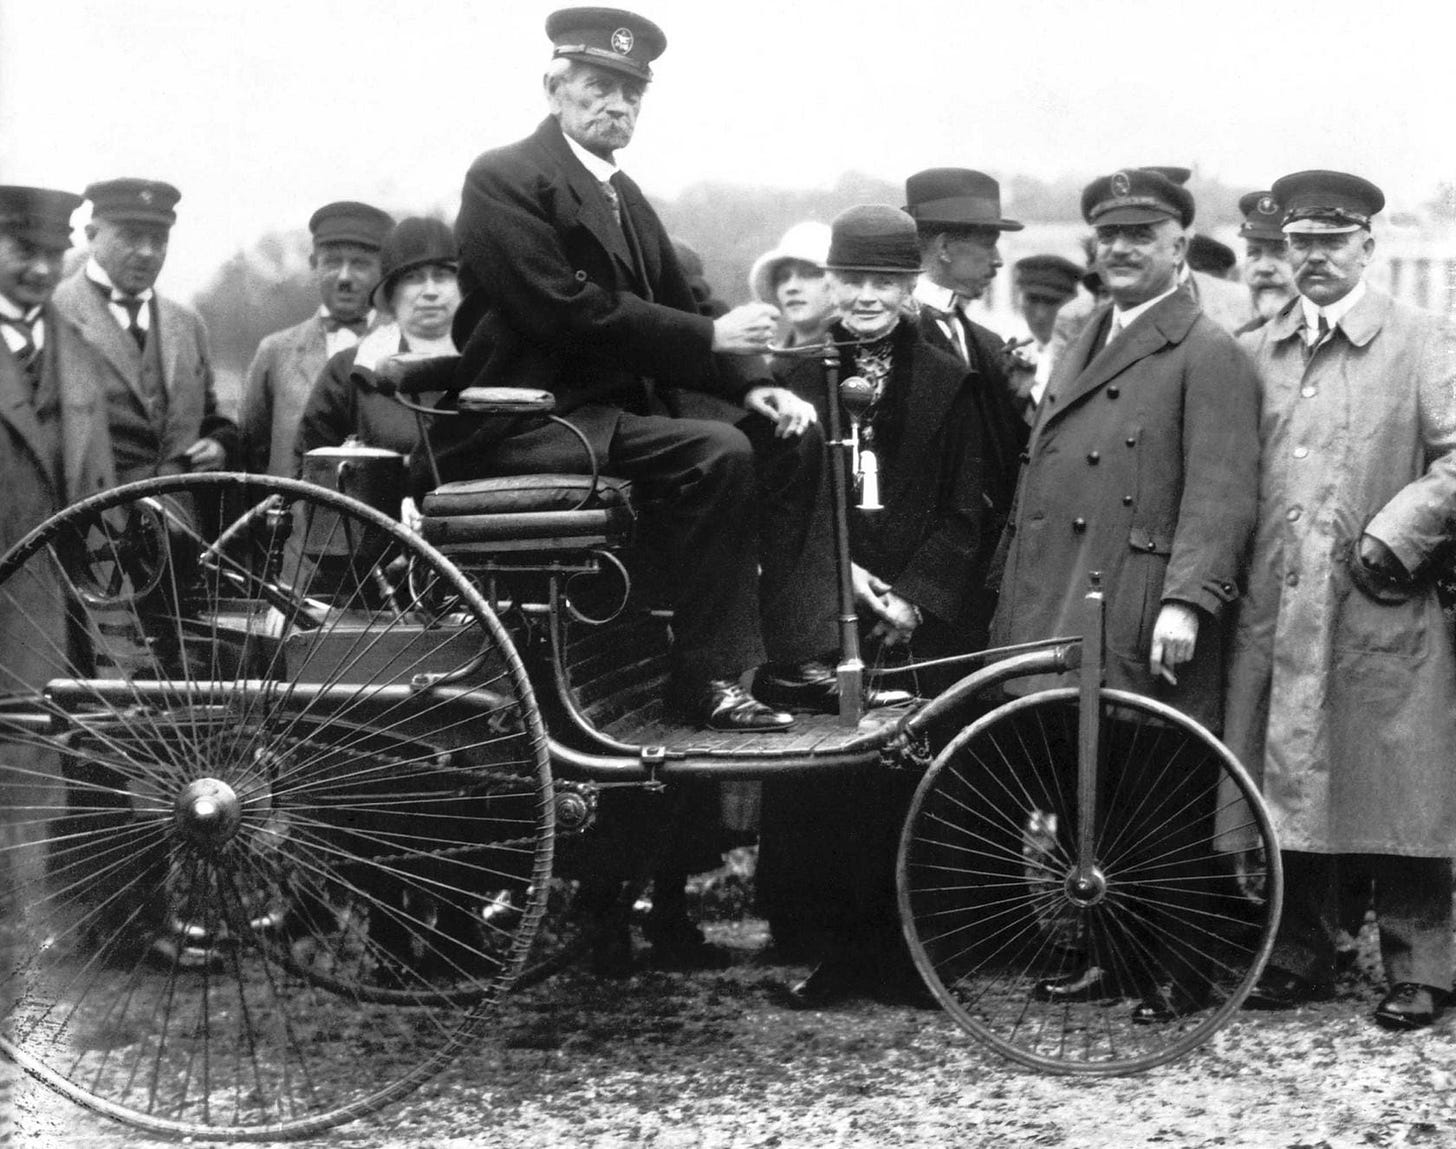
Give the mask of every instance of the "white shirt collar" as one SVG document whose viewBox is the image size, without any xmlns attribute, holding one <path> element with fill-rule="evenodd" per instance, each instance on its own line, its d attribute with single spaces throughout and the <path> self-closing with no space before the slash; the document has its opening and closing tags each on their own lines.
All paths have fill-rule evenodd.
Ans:
<svg viewBox="0 0 1456 1149">
<path fill-rule="evenodd" d="M 1343 298 L 1321 308 L 1305 296 L 1299 296 L 1307 330 L 1316 331 L 1319 314 L 1323 314 L 1329 327 L 1333 329 L 1362 299 L 1366 291 L 1366 285 L 1362 278 Z"/>
<path fill-rule="evenodd" d="M 41 318 L 42 306 L 38 305 L 25 310 L 4 295 L 0 295 L 0 316 L 25 321 L 30 324 L 30 340 L 36 348 L 45 347 L 45 324 Z M 17 353 L 26 345 L 26 338 L 22 332 L 8 325 L 0 325 L 0 336 L 9 350 Z"/>
<path fill-rule="evenodd" d="M 4 295 L 0 293 L 0 314 L 8 318 L 32 322 L 42 309 L 40 305 L 27 309 L 22 308 Z"/>
<path fill-rule="evenodd" d="M 926 273 L 921 273 L 917 280 L 912 296 L 918 301 L 941 312 L 950 312 L 955 308 L 957 293 L 951 288 L 936 284 Z M 965 299 L 961 296 L 961 306 L 963 310 Z"/>
<path fill-rule="evenodd" d="M 613 161 L 605 159 L 589 151 L 563 132 L 563 137 L 573 153 L 593 177 L 600 182 L 607 182 L 619 169 Z"/>
<path fill-rule="evenodd" d="M 1181 285 L 1175 280 L 1175 284 L 1166 291 L 1142 303 L 1126 309 L 1119 308 L 1114 300 L 1113 315 L 1113 322 L 1109 339 L 1119 331 L 1127 329 L 1140 317 L 1161 301 L 1175 293 Z"/>
</svg>

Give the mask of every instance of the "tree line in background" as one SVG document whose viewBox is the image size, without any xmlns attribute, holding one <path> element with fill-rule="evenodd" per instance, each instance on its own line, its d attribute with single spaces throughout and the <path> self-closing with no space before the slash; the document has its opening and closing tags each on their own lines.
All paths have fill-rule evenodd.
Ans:
<svg viewBox="0 0 1456 1149">
<path fill-rule="evenodd" d="M 674 200 L 651 197 L 669 233 L 686 241 L 703 257 L 708 281 L 720 298 L 731 305 L 748 299 L 748 273 L 756 257 L 775 246 L 785 230 L 798 221 L 813 219 L 827 222 L 844 209 L 857 203 L 903 203 L 903 185 L 854 172 L 843 174 L 831 188 L 787 189 L 712 183 L 693 184 Z M 308 276 L 308 232 L 301 230 L 266 234 L 251 247 L 228 260 L 193 302 L 209 326 L 221 386 L 228 392 L 244 372 L 263 336 L 299 322 L 319 305 L 317 293 Z M 1012 176 L 1002 184 L 1005 213 L 1030 224 L 1078 221 L 1082 178 L 1069 176 L 1048 183 L 1028 176 Z M 1199 206 L 1195 227 L 1204 231 L 1238 224 L 1237 198 L 1249 188 L 1235 188 L 1195 174 L 1188 184 Z M 1456 189 L 1444 185 L 1429 207 L 1434 219 L 1456 220 Z"/>
</svg>

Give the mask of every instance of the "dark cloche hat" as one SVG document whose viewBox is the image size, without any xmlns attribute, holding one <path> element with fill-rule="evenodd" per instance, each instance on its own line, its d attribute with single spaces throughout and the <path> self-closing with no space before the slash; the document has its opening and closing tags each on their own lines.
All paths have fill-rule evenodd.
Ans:
<svg viewBox="0 0 1456 1149">
<path fill-rule="evenodd" d="M 1244 218 L 1239 230 L 1240 238 L 1276 241 L 1283 241 L 1282 223 L 1285 210 L 1270 191 L 1254 191 L 1239 197 L 1238 208 Z"/>
<path fill-rule="evenodd" d="M 332 243 L 352 243 L 379 250 L 386 234 L 394 224 L 393 218 L 383 211 L 370 205 L 354 201 L 337 201 L 320 207 L 311 217 L 308 225 L 315 244 Z"/>
<path fill-rule="evenodd" d="M 93 183 L 84 190 L 84 197 L 92 203 L 92 219 L 151 224 L 170 228 L 176 221 L 175 207 L 181 197 L 180 191 L 172 185 L 164 182 L 134 178 L 119 178 Z"/>
<path fill-rule="evenodd" d="M 1199 233 L 1190 237 L 1187 253 L 1187 263 L 1192 270 L 1222 276 L 1235 266 L 1238 258 L 1233 249 L 1209 236 Z"/>
<path fill-rule="evenodd" d="M 1027 296 L 1055 301 L 1065 301 L 1076 294 L 1077 286 L 1084 272 L 1082 267 L 1064 257 L 1052 254 L 1040 254 L 1026 257 L 1017 261 L 1013 266 L 1016 284 Z"/>
<path fill-rule="evenodd" d="M 1080 207 L 1084 218 L 1092 226 L 1145 224 L 1176 218 L 1185 228 L 1192 224 L 1195 211 L 1193 196 L 1186 189 L 1148 168 L 1122 169 L 1093 181 L 1083 190 Z"/>
<path fill-rule="evenodd" d="M 545 31 L 554 44 L 553 57 L 562 57 L 590 63 L 624 73 L 646 82 L 653 78 L 649 64 L 663 53 L 666 47 L 666 36 L 656 24 L 627 10 L 599 7 L 580 7 L 558 10 L 547 17 Z"/>
<path fill-rule="evenodd" d="M 458 266 L 458 249 L 451 228 L 439 219 L 427 217 L 408 217 L 398 222 L 385 236 L 380 250 L 381 276 L 374 289 L 372 300 L 375 304 L 388 299 L 389 293 L 399 278 L 411 270 L 430 265 Z"/>
<path fill-rule="evenodd" d="M 15 185 L 0 185 L 0 231 L 48 250 L 65 250 L 71 246 L 71 216 L 83 201 L 83 197 L 66 191 Z"/>
<path fill-rule="evenodd" d="M 1018 221 L 1002 218 L 999 183 L 990 176 L 975 170 L 955 168 L 932 168 L 911 175 L 906 182 L 907 203 L 904 209 L 924 229 L 978 227 L 1010 231 L 1021 230 L 1024 225 Z"/>
<path fill-rule="evenodd" d="M 1141 170 L 1157 173 L 1178 186 L 1185 186 L 1193 173 L 1190 168 L 1180 166 L 1164 165 L 1144 165 Z"/>
<path fill-rule="evenodd" d="M 883 273 L 919 273 L 921 262 L 916 221 L 905 212 L 888 205 L 856 205 L 840 213 L 831 223 L 830 247 L 825 265 L 829 270 Z"/>
<path fill-rule="evenodd" d="M 1283 233 L 1334 233 L 1351 232 L 1370 226 L 1372 217 L 1384 207 L 1385 199 L 1381 190 L 1371 182 L 1355 175 L 1328 170 L 1309 170 L 1283 176 L 1273 184 L 1272 193 L 1285 210 Z"/>
</svg>

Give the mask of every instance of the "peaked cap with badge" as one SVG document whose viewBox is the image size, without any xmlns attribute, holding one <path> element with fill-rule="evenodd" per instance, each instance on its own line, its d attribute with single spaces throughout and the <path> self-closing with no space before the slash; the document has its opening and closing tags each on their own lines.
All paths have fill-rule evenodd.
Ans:
<svg viewBox="0 0 1456 1149">
<path fill-rule="evenodd" d="M 1186 185 L 1192 174 L 1192 170 L 1188 167 L 1169 165 L 1142 165 L 1141 170 L 1152 172 L 1162 176 L 1174 184 L 1181 186 Z"/>
<path fill-rule="evenodd" d="M 946 167 L 927 169 L 912 175 L 906 179 L 906 204 L 904 208 L 922 230 L 966 228 L 987 228 L 1006 231 L 1022 230 L 1024 225 L 1020 222 L 1002 217 L 999 182 L 992 177 L 976 170 Z"/>
<path fill-rule="evenodd" d="M 1285 238 L 1282 229 L 1285 209 L 1270 191 L 1253 191 L 1239 198 L 1238 207 L 1244 219 L 1239 229 L 1239 237 L 1249 239 L 1283 242 Z"/>
<path fill-rule="evenodd" d="M 1195 207 L 1193 197 L 1185 188 L 1147 167 L 1120 170 L 1092 181 L 1082 192 L 1081 209 L 1084 220 L 1093 226 L 1150 224 L 1174 218 L 1187 228 L 1194 221 Z"/>
<path fill-rule="evenodd" d="M 1275 180 L 1271 193 L 1284 207 L 1285 213 L 1282 231 L 1286 233 L 1344 233 L 1370 228 L 1372 219 L 1385 205 L 1384 193 L 1372 182 L 1356 175 L 1334 171 L 1316 169 L 1294 173 Z"/>
<path fill-rule="evenodd" d="M 653 77 L 649 64 L 666 50 L 666 35 L 655 23 L 624 9 L 600 7 L 581 7 L 558 10 L 547 18 L 545 29 L 554 46 L 552 58 L 567 58 L 597 65 L 649 83 Z"/>
<path fill-rule="evenodd" d="M 85 198 L 92 203 L 92 219 L 103 219 L 115 222 L 141 223 L 169 228 L 173 226 L 177 218 L 175 208 L 181 197 L 181 192 L 171 184 L 160 181 L 126 177 L 92 183 L 84 191 Z"/>
<path fill-rule="evenodd" d="M 70 218 L 84 199 L 73 193 L 51 189 L 17 185 L 0 185 L 0 231 L 48 250 L 66 250 L 72 246 Z"/>
</svg>

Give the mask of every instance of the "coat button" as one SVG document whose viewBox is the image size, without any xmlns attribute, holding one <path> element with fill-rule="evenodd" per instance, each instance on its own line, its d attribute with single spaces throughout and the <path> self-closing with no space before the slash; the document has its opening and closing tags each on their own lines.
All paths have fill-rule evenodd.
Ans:
<svg viewBox="0 0 1456 1149">
<path fill-rule="evenodd" d="M 1287 521 L 1294 522 L 1298 521 L 1302 514 L 1302 508 L 1298 506 L 1293 506 L 1286 513 Z"/>
<path fill-rule="evenodd" d="M 1134 501 L 1133 496 L 1129 494 L 1122 497 L 1122 502 L 1124 506 L 1132 506 Z"/>
<path fill-rule="evenodd" d="M 1220 584 L 1222 589 L 1225 594 L 1233 594 L 1235 589 L 1232 583 L 1226 582 Z"/>
<path fill-rule="evenodd" d="M 1302 388 L 1300 393 L 1303 398 L 1313 398 L 1317 393 L 1317 389 L 1312 386 L 1307 386 Z"/>
<path fill-rule="evenodd" d="M 1088 453 L 1087 458 L 1088 465 L 1097 465 L 1100 460 L 1100 452 L 1093 450 Z"/>
<path fill-rule="evenodd" d="M 1083 517 L 1078 517 L 1073 520 L 1071 525 L 1074 532 L 1079 534 L 1085 532 L 1087 525 L 1086 521 Z"/>
<path fill-rule="evenodd" d="M 1125 445 L 1130 448 L 1136 447 L 1136 437 L 1130 436 L 1125 439 Z"/>
<path fill-rule="evenodd" d="M 577 282 L 582 283 L 586 282 L 588 278 L 587 271 L 578 269 L 575 273 L 575 278 Z"/>
<path fill-rule="evenodd" d="M 1293 457 L 1297 459 L 1302 459 L 1308 456 L 1309 452 L 1308 448 L 1303 446 L 1299 446 L 1293 449 Z"/>
<path fill-rule="evenodd" d="M 1156 551 L 1156 545 L 1154 541 L 1150 540 L 1146 545 L 1146 549 L 1149 553 Z"/>
<path fill-rule="evenodd" d="M 1292 571 L 1286 574 L 1285 581 L 1286 585 L 1290 587 L 1294 587 L 1298 585 L 1299 581 L 1299 576 L 1297 572 Z"/>
<path fill-rule="evenodd" d="M 1120 390 L 1116 385 L 1107 387 L 1107 394 L 1110 399 L 1117 399 L 1120 395 Z"/>
</svg>

